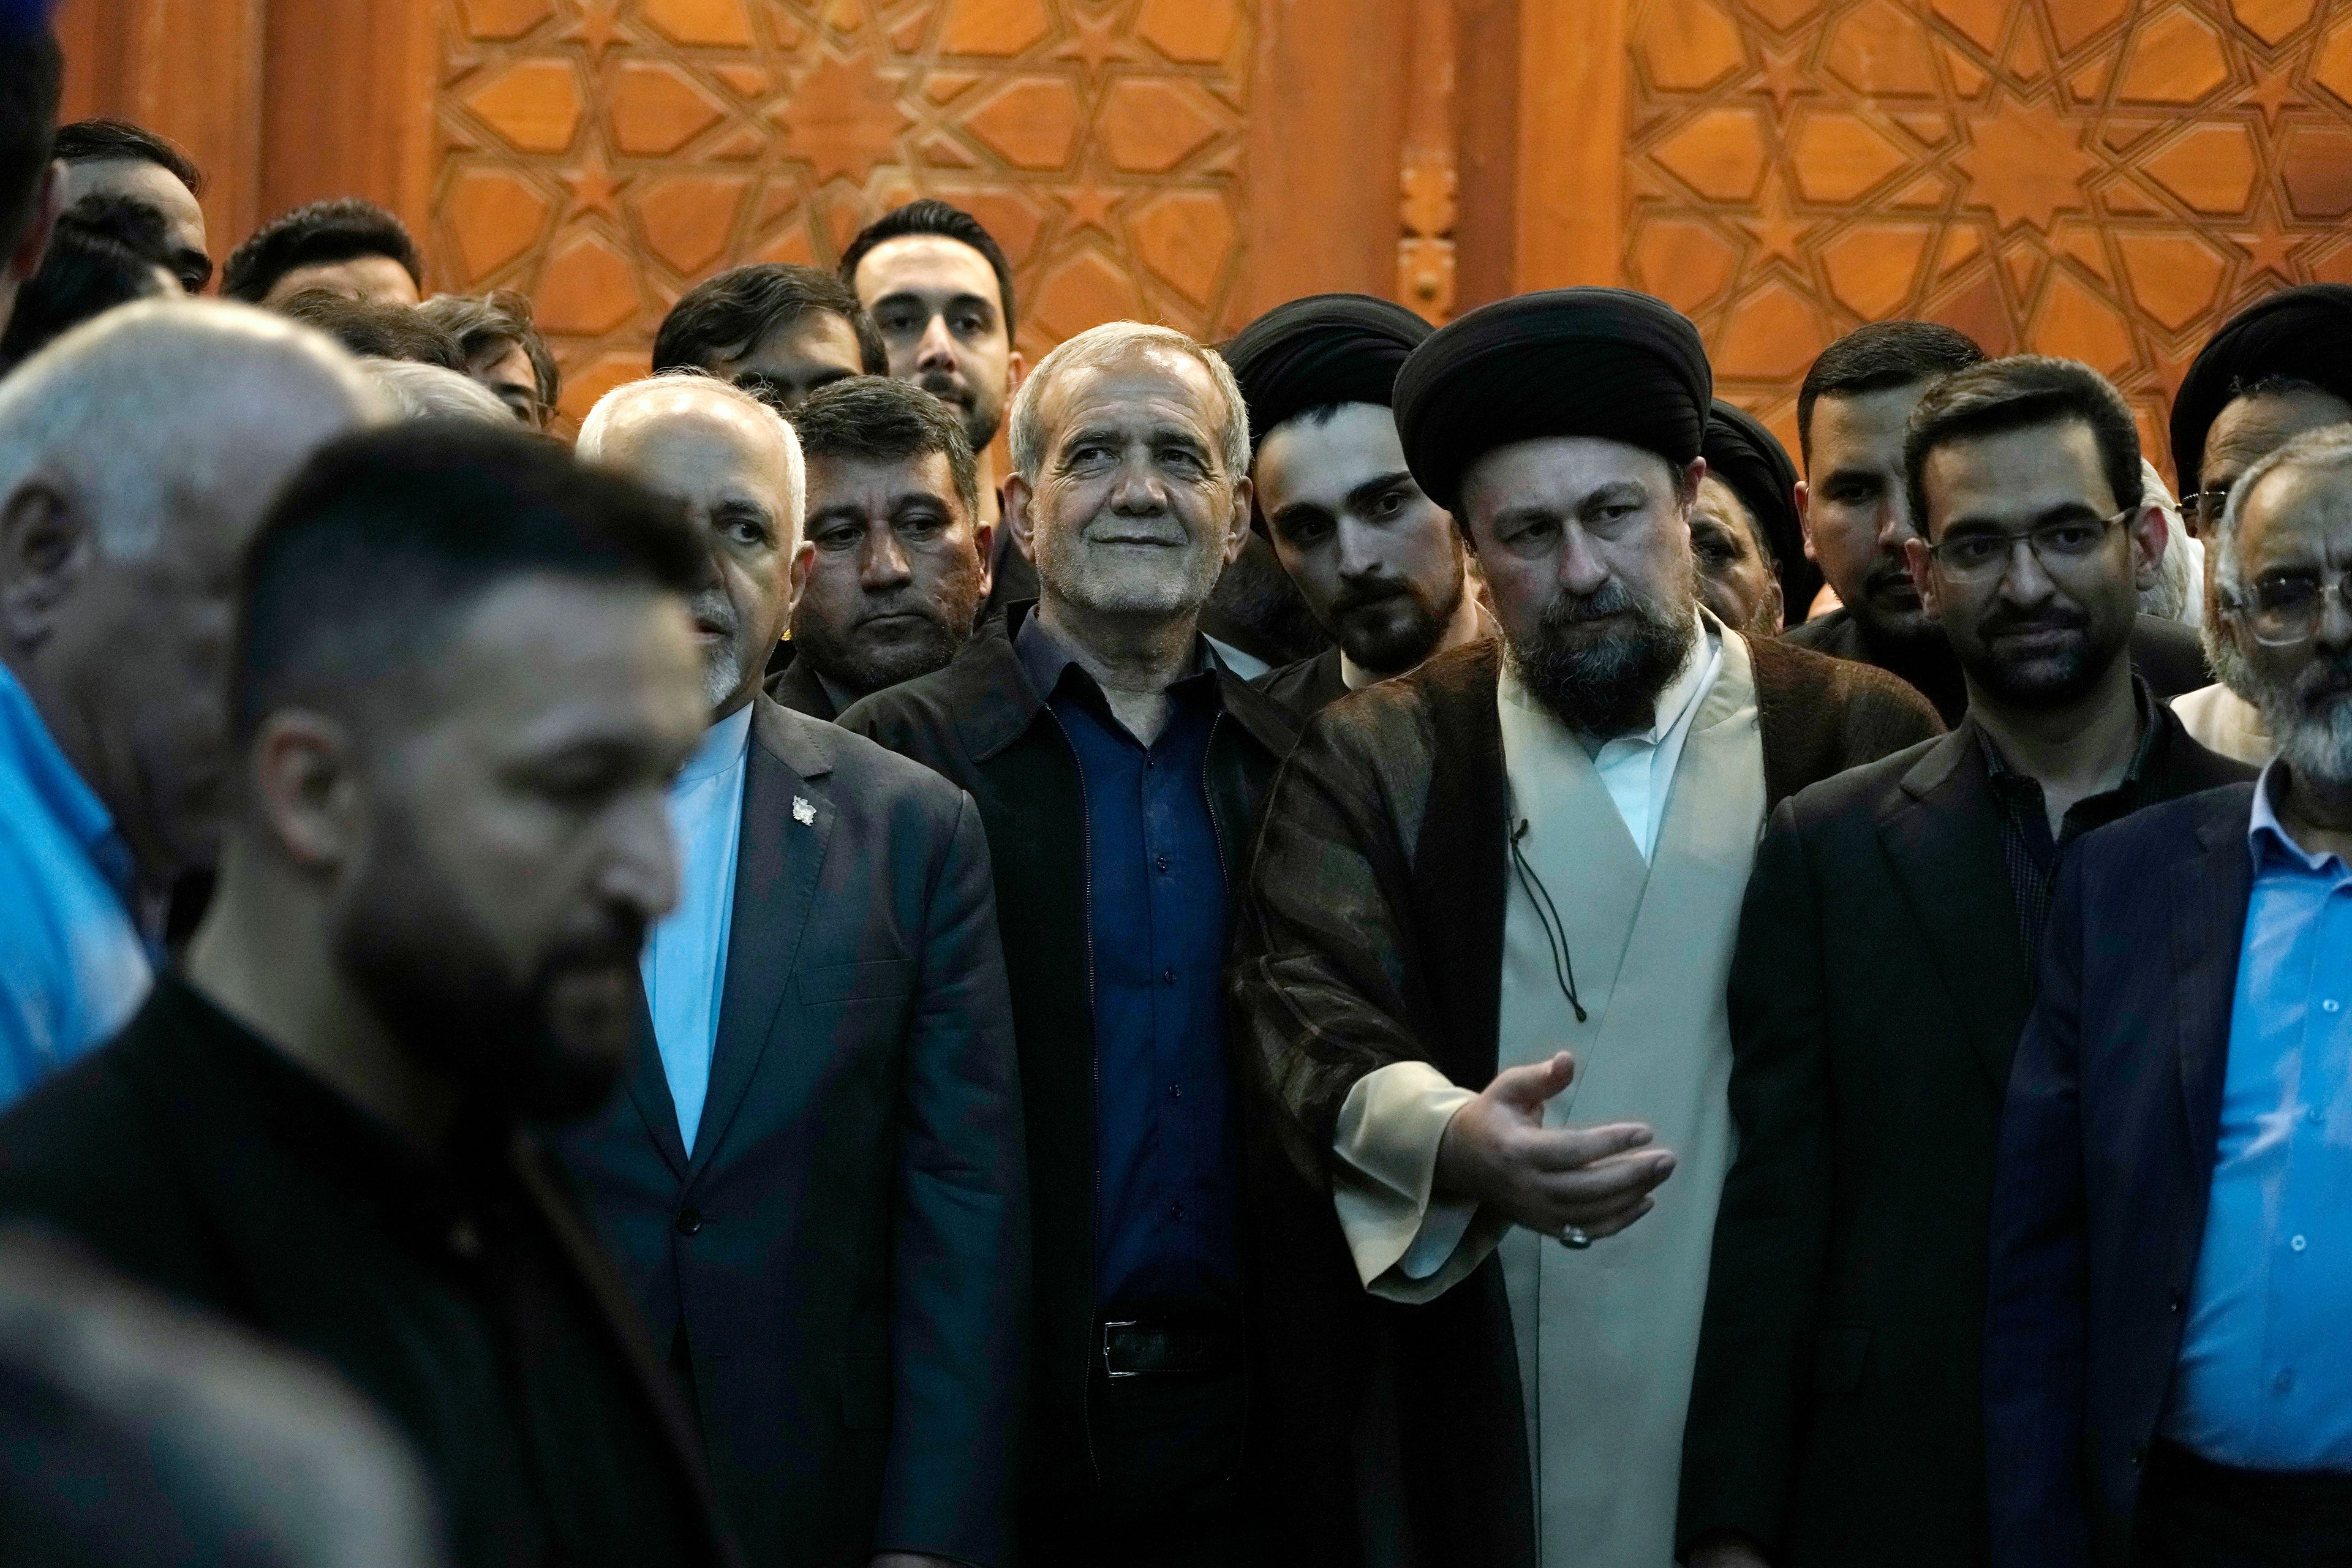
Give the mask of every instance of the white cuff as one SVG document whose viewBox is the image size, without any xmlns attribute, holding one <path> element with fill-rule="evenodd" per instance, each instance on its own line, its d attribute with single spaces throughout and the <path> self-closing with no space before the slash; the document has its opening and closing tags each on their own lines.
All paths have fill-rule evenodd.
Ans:
<svg viewBox="0 0 2352 1568">
<path fill-rule="evenodd" d="M 1423 1061 L 1392 1063 L 1366 1075 L 1352 1087 L 1342 1107 L 1333 1149 L 1337 1157 L 1334 1205 L 1361 1281 L 1372 1294 L 1407 1302 L 1432 1300 L 1470 1271 L 1492 1247 L 1505 1226 L 1475 1225 L 1478 1206 L 1469 1199 L 1431 1201 L 1437 1152 L 1446 1127 L 1463 1105 L 1476 1097 Z"/>
</svg>

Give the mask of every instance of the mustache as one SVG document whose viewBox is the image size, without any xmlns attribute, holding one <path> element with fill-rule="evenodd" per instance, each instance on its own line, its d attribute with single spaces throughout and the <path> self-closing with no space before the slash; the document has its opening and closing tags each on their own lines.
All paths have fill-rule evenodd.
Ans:
<svg viewBox="0 0 2352 1568">
<path fill-rule="evenodd" d="M 919 388 L 942 401 L 967 406 L 971 400 L 971 395 L 961 376 L 953 373 L 933 371 L 923 373 L 915 380 Z"/>
<path fill-rule="evenodd" d="M 2352 653 L 2315 657 L 2296 673 L 2291 690 L 2298 704 L 2307 710 L 2329 706 L 2352 694 Z"/>
<path fill-rule="evenodd" d="M 1591 621 L 1632 612 L 1656 625 L 1669 619 L 1650 603 L 1613 579 L 1590 594 L 1579 595 L 1563 588 L 1544 610 L 1543 620 L 1548 628 L 1562 629 Z"/>
<path fill-rule="evenodd" d="M 1400 579 L 1378 579 L 1343 589 L 1332 603 L 1330 613 L 1336 616 L 1344 615 L 1360 609 L 1412 597 L 1411 586 Z"/>
<path fill-rule="evenodd" d="M 1897 586 L 1907 589 L 1915 588 L 1905 556 L 1898 552 L 1885 552 L 1866 574 L 1864 581 L 1866 591 Z"/>
<path fill-rule="evenodd" d="M 1979 635 L 1989 638 L 2001 636 L 2049 631 L 2077 631 L 2088 628 L 2091 617 L 2078 609 L 2053 605 L 2029 611 L 1999 610 L 1987 616 L 1979 626 Z"/>
<path fill-rule="evenodd" d="M 732 602 L 721 589 L 709 588 L 697 593 L 688 602 L 689 612 L 698 626 L 706 626 L 724 636 L 732 637 L 740 630 L 740 621 Z"/>
</svg>

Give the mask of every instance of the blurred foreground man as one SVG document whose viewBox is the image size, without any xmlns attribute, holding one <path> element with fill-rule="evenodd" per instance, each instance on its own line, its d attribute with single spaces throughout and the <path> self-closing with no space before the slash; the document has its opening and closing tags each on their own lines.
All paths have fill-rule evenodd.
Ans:
<svg viewBox="0 0 2352 1568">
<path fill-rule="evenodd" d="M 1240 1142 L 1225 1042 L 1224 974 L 1231 905 L 1265 788 L 1294 737 L 1286 711 L 1221 666 L 1196 629 L 1213 583 L 1249 530 L 1246 414 L 1229 372 L 1214 353 L 1168 329 L 1117 321 L 1076 335 L 1045 359 L 1014 404 L 1005 517 L 1039 568 L 1044 596 L 992 622 L 946 669 L 879 693 L 843 715 L 842 724 L 930 765 L 974 796 L 990 841 L 1019 1047 L 1037 1271 L 1020 1558 L 1028 1565 L 1244 1565 L 1261 1561 L 1241 1486 L 1249 1386 L 1245 1374 Z"/>
<path fill-rule="evenodd" d="M 1881 672 L 1730 632 L 1697 604 L 1688 519 L 1700 478 L 1711 378 L 1696 329 L 1656 299 L 1604 288 L 1533 293 L 1473 311 L 1430 337 L 1397 378 L 1396 421 L 1416 481 L 1462 521 L 1491 588 L 1502 632 L 1328 708 L 1293 754 L 1268 804 L 1237 942 L 1234 986 L 1243 1042 L 1286 1149 L 1319 1203 L 1254 1193 L 1259 1213 L 1288 1220 L 1262 1259 L 1276 1508 L 1285 1562 L 1358 1562 L 1361 1544 L 1404 1541 L 1409 1562 L 1495 1568 L 1654 1568 L 1671 1560 L 1681 1436 L 1718 1190 L 1731 1154 L 1724 987 L 1740 896 L 1766 810 L 1796 789 L 1936 733 L 1935 716 L 1917 695 Z"/>
<path fill-rule="evenodd" d="M 2019 1047 L 2000 1131 L 1985 1359 L 1993 1563 L 2006 1568 L 2137 1563 L 2151 1568 L 2284 1568 L 2352 1561 L 2352 1247 L 2343 1196 L 2352 1183 L 2352 430 L 2301 436 L 2251 468 L 2231 494 L 2216 570 L 2218 606 L 2280 753 L 2255 784 L 2204 793 L 2091 835 L 2068 859 L 2053 910 L 2036 1007 Z"/>
<path fill-rule="evenodd" d="M 979 517 L 979 479 L 975 457 L 949 405 L 908 383 L 860 376 L 822 390 L 794 413 L 794 425 L 806 462 L 808 496 L 806 536 L 792 562 L 790 665 L 769 680 L 769 694 L 788 708 L 827 720 L 873 692 L 940 669 L 970 641 L 987 587 L 992 529 Z"/>
<path fill-rule="evenodd" d="M 584 473 L 547 443 L 501 429 L 405 426 L 346 438 L 318 456 L 278 503 L 242 567 L 232 693 L 239 795 L 216 895 L 181 973 L 166 976 L 123 1035 L 0 1120 L 0 1212 L 53 1226 L 125 1275 L 281 1341 L 329 1364 L 386 1415 L 423 1461 L 456 1563 L 470 1568 L 550 1563 L 700 1564 L 727 1560 L 686 1426 L 622 1290 L 526 1126 L 578 1118 L 604 1103 L 630 1044 L 636 955 L 647 926 L 677 899 L 678 876 L 661 793 L 702 728 L 696 652 L 682 599 L 703 577 L 703 556 L 672 509 L 625 482 Z"/>
<path fill-rule="evenodd" d="M 1397 371 L 1431 330 L 1423 318 L 1391 302 L 1359 295 L 1321 295 L 1279 306 L 1238 332 L 1225 351 L 1251 411 L 1256 510 L 1276 556 L 1334 647 L 1261 678 L 1258 685 L 1304 720 L 1349 691 L 1409 670 L 1434 654 L 1492 633 L 1468 588 L 1465 548 L 1452 517 L 1420 490 L 1405 461 L 1391 405 Z"/>
<path fill-rule="evenodd" d="M 277 489 L 323 443 L 368 421 L 377 402 L 356 366 L 321 336 L 243 307 L 182 301 L 126 306 L 54 344 L 0 384 L 0 1104 L 120 1030 L 147 994 L 159 956 L 166 899 L 176 878 L 213 864 L 228 803 L 227 681 L 236 569 Z"/>
<path fill-rule="evenodd" d="M 2249 306 L 2220 329 L 2194 360 L 2175 398 L 2169 432 L 2189 527 L 2206 542 L 2205 611 L 2200 633 L 2215 682 L 2180 696 L 2172 704 L 2191 734 L 2216 751 L 2259 766 L 2276 752 L 2254 703 L 2251 671 L 2214 611 L 2212 578 L 2221 531 L 2232 521 L 2226 504 L 2233 488 L 2256 461 L 2304 431 L 2352 421 L 2352 286 L 2316 283 L 2282 291 Z"/>
<path fill-rule="evenodd" d="M 2153 578 L 2167 531 L 2158 496 L 2145 493 L 2132 411 L 2097 374 L 2074 362 L 2021 356 L 1982 363 L 1939 380 L 1913 412 L 1906 468 L 1926 537 L 1909 544 L 1921 601 L 1957 654 L 1969 685 L 1969 712 L 1954 732 L 1804 790 L 1773 814 L 1748 888 L 1731 976 L 1732 1106 L 1739 1149 L 1724 1190 L 1684 1453 L 1680 1533 L 1693 1568 L 1900 1563 L 1976 1568 L 1986 1557 L 1980 1364 L 1984 1268 L 1996 1126 L 2053 880 L 2077 837 L 2147 805 L 2242 779 L 2247 771 L 2197 746 L 2132 673 L 2126 651 L 2138 588 Z"/>
<path fill-rule="evenodd" d="M 765 698 L 759 681 L 784 616 L 799 527 L 802 462 L 790 426 L 751 394 L 704 375 L 634 382 L 605 395 L 582 424 L 580 454 L 684 503 L 709 563 L 689 607 L 700 637 L 709 726 L 667 796 L 683 874 L 678 907 L 654 930 L 640 966 L 645 1002 L 623 1094 L 563 1142 L 564 1155 L 698 1417 L 721 1510 L 751 1563 L 830 1568 L 1008 1564 L 1028 1244 L 1012 1028 L 983 830 L 970 800 L 929 770 Z"/>
</svg>

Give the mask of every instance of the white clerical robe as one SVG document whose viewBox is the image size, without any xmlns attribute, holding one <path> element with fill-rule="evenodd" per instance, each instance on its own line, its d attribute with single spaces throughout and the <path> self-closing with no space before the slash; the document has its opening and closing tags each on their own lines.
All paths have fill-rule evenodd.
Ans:
<svg viewBox="0 0 2352 1568">
<path fill-rule="evenodd" d="M 1765 787 L 1752 669 L 1744 642 L 1712 623 L 1696 654 L 1706 679 L 1686 712 L 1678 757 L 1653 759 L 1669 770 L 1662 810 L 1635 815 L 1623 768 L 1601 769 L 1579 740 L 1504 673 L 1497 696 L 1514 817 L 1528 824 L 1520 846 L 1563 919 L 1586 1023 L 1579 1024 L 1555 977 L 1552 954 L 1528 889 L 1510 879 L 1502 963 L 1499 1065 L 1524 1066 L 1568 1047 L 1579 1061 L 1575 1082 L 1546 1110 L 1548 1126 L 1642 1120 L 1679 1160 L 1653 1212 L 1624 1232 L 1578 1253 L 1484 1212 L 1431 1201 L 1437 1143 L 1450 1117 L 1472 1094 L 1423 1063 L 1396 1063 L 1360 1081 L 1341 1110 L 1336 1204 L 1360 1274 L 1373 1293 L 1406 1302 L 1430 1300 L 1466 1276 L 1499 1247 L 1517 1346 L 1542 1561 L 1547 1568 L 1671 1568 L 1683 1425 L 1705 1296 L 1714 1219 L 1734 1140 L 1726 1097 L 1731 1058 L 1725 994 L 1741 900 L 1764 815 Z M 1655 833 L 1648 858 L 1634 835 Z"/>
</svg>

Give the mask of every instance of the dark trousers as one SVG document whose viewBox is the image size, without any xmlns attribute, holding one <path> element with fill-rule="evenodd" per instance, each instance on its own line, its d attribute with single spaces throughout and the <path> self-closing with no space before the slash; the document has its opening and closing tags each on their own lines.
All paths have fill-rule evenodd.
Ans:
<svg viewBox="0 0 2352 1568">
<path fill-rule="evenodd" d="M 1023 1568 L 1254 1568 L 1263 1558 L 1238 1474 L 1246 1414 L 1246 1384 L 1242 1373 L 1151 1373 L 1113 1380 L 1097 1368 L 1089 1391 L 1089 1425 L 1098 1483 L 1083 1493 L 1031 1497 L 1024 1507 Z"/>
<path fill-rule="evenodd" d="M 2172 1444 L 2159 1443 L 2150 1451 L 2134 1528 L 2134 1568 L 2352 1568 L 2352 1475 L 2278 1473 L 2241 1469 L 2212 1463 Z"/>
</svg>

